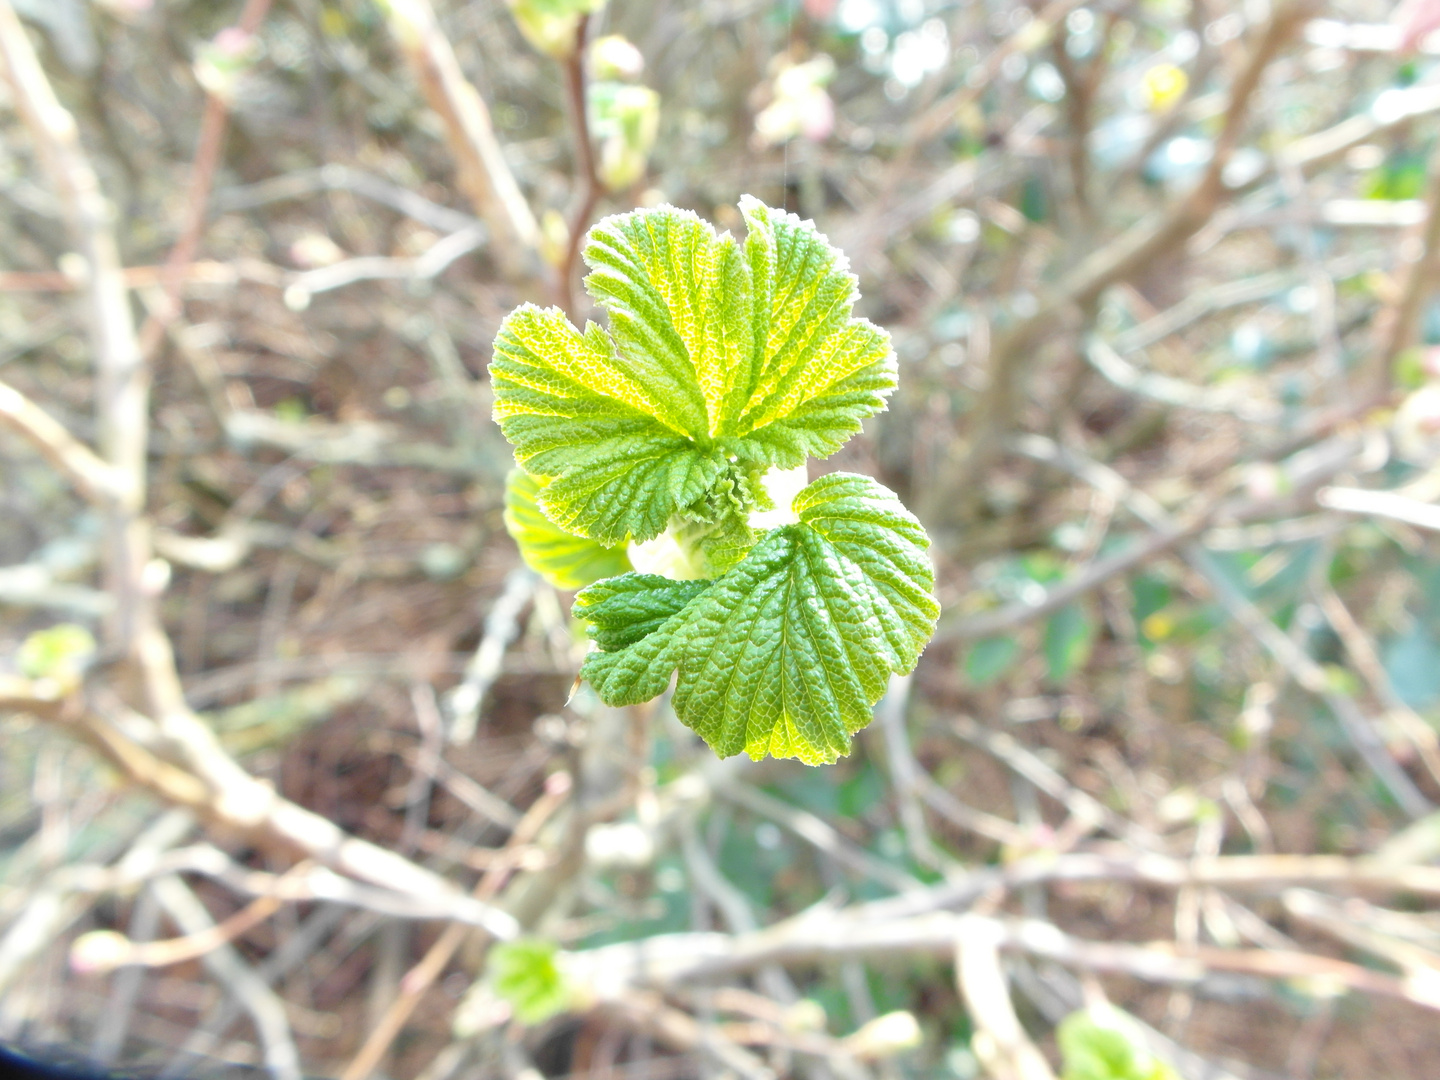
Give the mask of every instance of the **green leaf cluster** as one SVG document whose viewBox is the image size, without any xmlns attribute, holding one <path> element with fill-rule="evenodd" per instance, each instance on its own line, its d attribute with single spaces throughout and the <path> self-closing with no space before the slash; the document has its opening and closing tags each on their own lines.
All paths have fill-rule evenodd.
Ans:
<svg viewBox="0 0 1440 1080">
<path fill-rule="evenodd" d="M 598 11 L 606 0 L 507 0 L 507 4 L 522 34 L 538 51 L 558 60 L 564 60 L 573 53 L 577 37 L 576 32 L 580 16 Z"/>
<path fill-rule="evenodd" d="M 1071 1013 L 1057 1028 L 1057 1040 L 1064 1064 L 1061 1080 L 1180 1080 L 1172 1068 L 1153 1056 L 1144 1045 L 1138 1028 L 1126 1014 L 1112 1007 Z"/>
<path fill-rule="evenodd" d="M 743 243 L 716 231 L 692 213 L 665 207 L 609 217 L 593 228 L 585 243 L 586 289 L 606 313 L 608 326 L 575 327 L 559 309 L 525 305 L 508 315 L 498 334 L 490 368 L 495 415 L 524 473 L 509 484 L 506 520 L 528 564 L 560 587 L 585 586 L 574 607 L 598 647 L 581 672 L 609 705 L 631 704 L 656 697 L 678 672 L 675 713 L 724 757 L 743 751 L 821 764 L 845 753 L 893 674 L 912 671 L 938 617 L 926 533 L 892 493 L 867 477 L 833 473 L 805 487 L 789 507 L 791 523 L 760 529 L 753 515 L 774 509 L 765 478 L 834 452 L 884 406 L 897 377 L 888 334 L 853 313 L 857 285 L 843 257 L 807 222 L 746 197 L 739 205 L 748 229 Z M 620 547 L 663 537 L 683 554 L 666 565 L 676 577 L 619 572 Z"/>
<path fill-rule="evenodd" d="M 759 475 L 767 469 L 799 467 L 809 456 L 826 457 L 859 431 L 862 419 L 880 411 L 897 375 L 887 335 L 864 319 L 852 318 L 856 284 L 842 257 L 808 224 L 747 197 L 740 205 L 749 230 L 743 246 L 689 213 L 668 207 L 608 217 L 591 230 L 584 251 L 587 290 L 609 315 L 609 333 L 592 323 L 580 332 L 558 308 L 520 307 L 501 324 L 490 369 L 497 419 L 525 471 L 549 479 L 539 503 L 550 519 L 570 532 L 608 543 L 657 537 L 676 513 L 717 516 L 742 511 Z"/>
<path fill-rule="evenodd" d="M 521 939 L 494 945 L 488 963 L 492 986 L 497 996 L 511 1005 L 516 1018 L 527 1024 L 538 1024 L 570 1008 L 573 996 L 571 987 L 556 962 L 557 946 L 552 942 L 540 939 Z"/>
<path fill-rule="evenodd" d="M 23 641 L 16 653 L 17 666 L 22 674 L 31 679 L 49 678 L 68 686 L 78 681 L 98 650 L 96 640 L 88 629 L 77 624 L 63 623 L 30 634 Z"/>
</svg>

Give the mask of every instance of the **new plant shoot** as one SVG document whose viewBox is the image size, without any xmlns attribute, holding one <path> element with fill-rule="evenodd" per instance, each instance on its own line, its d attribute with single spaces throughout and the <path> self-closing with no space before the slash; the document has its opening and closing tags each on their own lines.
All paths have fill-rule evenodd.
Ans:
<svg viewBox="0 0 1440 1080">
<path fill-rule="evenodd" d="M 666 206 L 607 217 L 590 230 L 583 251 L 586 289 L 608 321 L 577 329 L 560 309 L 522 305 L 503 320 L 490 366 L 495 418 L 515 451 L 516 469 L 508 483 L 506 522 L 527 564 L 560 588 L 579 589 L 573 608 L 595 644 L 580 673 L 609 706 L 636 704 L 659 696 L 675 677 L 674 710 L 719 756 L 793 757 L 810 764 L 832 763 L 850 750 L 852 735 L 868 723 L 892 673 L 911 672 L 938 619 L 928 536 L 897 496 L 868 476 L 834 472 L 806 484 L 807 461 L 831 455 L 880 410 L 897 384 L 897 366 L 887 332 L 853 314 L 858 285 L 844 257 L 808 222 L 747 196 L 739 202 L 747 230 L 743 243 L 687 212 Z"/>
</svg>

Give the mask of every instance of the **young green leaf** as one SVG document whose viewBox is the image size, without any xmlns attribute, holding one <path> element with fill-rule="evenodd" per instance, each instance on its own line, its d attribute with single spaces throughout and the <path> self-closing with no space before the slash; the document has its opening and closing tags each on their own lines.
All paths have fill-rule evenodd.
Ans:
<svg viewBox="0 0 1440 1080">
<path fill-rule="evenodd" d="M 490 368 L 496 417 L 525 471 L 552 481 L 540 495 L 540 507 L 561 528 L 608 543 L 652 538 L 691 506 L 713 504 L 719 491 L 745 492 L 756 469 L 797 467 L 809 456 L 828 456 L 859 430 L 863 419 L 880 411 L 895 382 L 895 364 L 886 333 L 852 314 L 857 284 L 843 257 L 807 222 L 746 197 L 740 204 L 748 229 L 743 246 L 688 212 L 666 207 L 608 217 L 591 230 L 583 255 L 590 268 L 585 287 L 608 314 L 608 332 L 592 324 L 578 331 L 559 309 L 519 308 L 502 323 Z"/>
<path fill-rule="evenodd" d="M 1095 628 L 1082 606 L 1073 602 L 1060 609 L 1047 620 L 1044 635 L 1044 653 L 1046 660 L 1048 677 L 1055 682 L 1062 682 L 1088 660 L 1093 642 Z"/>
<path fill-rule="evenodd" d="M 1062 1080 L 1179 1080 L 1168 1065 L 1154 1057 L 1146 1047 L 1139 1027 L 1129 1015 L 1112 1006 L 1078 1011 L 1063 1019 L 1057 1030 L 1057 1040 L 1064 1064 Z"/>
<path fill-rule="evenodd" d="M 497 996 L 510 1003 L 517 1018 L 526 1024 L 538 1024 L 571 1007 L 573 989 L 556 963 L 557 948 L 554 943 L 539 939 L 520 939 L 495 945 L 488 960 L 493 988 Z"/>
<path fill-rule="evenodd" d="M 590 624 L 588 632 L 600 649 L 612 652 L 621 650 L 641 640 L 660 628 L 670 618 L 680 612 L 714 583 L 709 581 L 677 580 L 657 575 L 631 573 L 597 583 L 584 591 L 584 617 Z"/>
<path fill-rule="evenodd" d="M 552 480 L 540 493 L 539 504 L 548 518 L 567 531 L 609 543 L 658 536 L 678 509 L 700 499 L 726 469 L 727 461 L 716 447 L 705 449 L 666 423 L 667 406 L 622 370 L 612 344 L 600 327 L 590 324 L 582 336 L 557 309 L 542 310 L 526 304 L 509 315 L 501 326 L 490 369 L 495 398 L 495 415 L 525 472 Z"/>
<path fill-rule="evenodd" d="M 87 628 L 76 624 L 62 623 L 30 634 L 24 639 L 16 653 L 17 666 L 24 676 L 35 679 L 46 678 L 68 684 L 78 681 L 96 653 L 97 645 L 95 638 Z"/>
<path fill-rule="evenodd" d="M 714 581 L 681 582 L 649 575 L 628 575 L 591 586 L 576 597 L 575 614 L 591 623 L 590 633 L 601 650 L 589 655 L 582 672 L 606 703 L 615 706 L 648 700 L 663 692 L 678 667 L 674 711 L 723 758 L 744 750 L 752 757 L 795 757 L 809 764 L 828 763 L 849 752 L 852 734 L 866 725 L 892 674 L 910 672 L 933 631 L 938 614 L 926 533 L 892 493 L 868 477 L 833 473 L 805 487 L 792 504 L 800 522 L 768 531 L 738 565 Z"/>
<path fill-rule="evenodd" d="M 976 687 L 983 687 L 995 681 L 1005 674 L 1019 656 L 1019 644 L 1015 637 L 1006 635 L 978 640 L 966 652 L 963 670 L 969 682 Z"/>
<path fill-rule="evenodd" d="M 606 547 L 595 541 L 565 532 L 548 519 L 540 509 L 537 500 L 544 484 L 519 469 L 514 469 L 507 478 L 504 519 L 507 530 L 516 543 L 526 564 L 559 589 L 578 589 L 604 578 L 622 574 L 632 569 L 624 547 Z"/>
<path fill-rule="evenodd" d="M 576 30 L 581 16 L 596 11 L 603 6 L 605 0 L 507 0 L 507 4 L 522 34 L 537 50 L 557 60 L 564 60 L 573 53 L 577 38 Z"/>
</svg>

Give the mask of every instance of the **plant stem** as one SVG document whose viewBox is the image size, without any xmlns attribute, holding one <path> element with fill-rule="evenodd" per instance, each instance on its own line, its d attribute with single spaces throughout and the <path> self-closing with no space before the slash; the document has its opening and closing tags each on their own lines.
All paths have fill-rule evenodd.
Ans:
<svg viewBox="0 0 1440 1080">
<path fill-rule="evenodd" d="M 187 268 L 194 258 L 205 226 L 210 193 L 223 154 L 230 115 L 229 103 L 223 95 L 211 91 L 207 98 L 192 166 L 183 225 L 179 236 L 167 259 L 162 275 L 163 299 L 160 306 L 147 320 L 139 332 L 139 347 L 142 358 L 151 358 L 168 328 L 179 316 L 181 309 L 181 293 Z M 272 0 L 247 0 L 236 26 L 247 35 L 256 34 L 269 9 Z"/>
<path fill-rule="evenodd" d="M 582 185 L 579 203 L 568 222 L 566 249 L 558 270 L 557 281 L 558 301 L 572 319 L 577 318 L 574 281 L 581 240 L 603 190 L 597 171 L 593 145 L 588 125 L 587 78 L 585 59 L 589 20 L 589 14 L 580 17 L 576 27 L 574 48 L 564 64 L 567 97 L 575 145 L 575 159 Z"/>
</svg>

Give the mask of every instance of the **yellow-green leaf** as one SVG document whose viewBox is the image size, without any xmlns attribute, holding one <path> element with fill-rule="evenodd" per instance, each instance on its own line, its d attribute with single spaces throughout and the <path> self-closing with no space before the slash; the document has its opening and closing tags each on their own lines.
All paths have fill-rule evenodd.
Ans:
<svg viewBox="0 0 1440 1080">
<path fill-rule="evenodd" d="M 827 456 L 859 430 L 863 419 L 881 410 L 896 378 L 887 334 L 853 314 L 857 284 L 843 257 L 808 223 L 747 197 L 740 202 L 748 230 L 743 246 L 689 212 L 666 207 L 607 217 L 593 228 L 582 253 L 591 270 L 584 284 L 608 316 L 608 331 L 589 323 L 582 333 L 557 309 L 519 308 L 502 323 L 490 368 L 497 418 L 526 472 L 552 480 L 539 504 L 560 527 L 606 542 L 649 539 L 664 531 L 672 516 L 698 504 L 714 505 L 718 491 L 741 491 L 756 469 L 799 466 L 810 456 Z"/>
<path fill-rule="evenodd" d="M 520 469 L 514 469 L 507 478 L 504 519 L 508 532 L 515 541 L 526 564 L 552 585 L 561 589 L 578 589 L 602 579 L 622 574 L 632 569 L 624 547 L 606 547 L 596 541 L 568 533 L 548 519 L 537 503 L 543 484 Z"/>
</svg>

